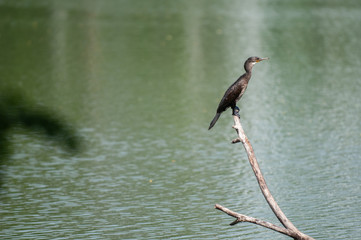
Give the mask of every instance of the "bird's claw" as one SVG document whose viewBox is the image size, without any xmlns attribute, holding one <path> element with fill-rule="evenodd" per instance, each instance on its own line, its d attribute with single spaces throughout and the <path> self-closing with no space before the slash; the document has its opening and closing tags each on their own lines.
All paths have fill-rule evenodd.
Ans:
<svg viewBox="0 0 361 240">
<path fill-rule="evenodd" d="M 237 116 L 239 119 L 240 117 L 239 110 L 240 110 L 236 105 L 235 108 L 233 110 L 232 115 Z"/>
</svg>

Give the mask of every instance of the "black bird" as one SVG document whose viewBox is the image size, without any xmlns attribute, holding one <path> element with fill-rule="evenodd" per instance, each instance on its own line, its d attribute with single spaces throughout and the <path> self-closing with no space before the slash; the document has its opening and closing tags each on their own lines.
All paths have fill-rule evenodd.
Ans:
<svg viewBox="0 0 361 240">
<path fill-rule="evenodd" d="M 257 63 L 264 60 L 267 60 L 268 58 L 253 57 L 249 57 L 244 64 L 244 66 L 246 73 L 239 77 L 228 89 L 225 93 L 218 106 L 217 111 L 215 116 L 211 122 L 209 127 L 208 130 L 212 128 L 214 126 L 221 114 L 223 112 L 230 107 L 232 108 L 232 115 L 236 115 L 237 114 L 236 109 L 236 104 L 240 99 L 244 93 L 247 87 L 249 81 L 251 77 L 252 71 L 253 66 Z"/>
</svg>

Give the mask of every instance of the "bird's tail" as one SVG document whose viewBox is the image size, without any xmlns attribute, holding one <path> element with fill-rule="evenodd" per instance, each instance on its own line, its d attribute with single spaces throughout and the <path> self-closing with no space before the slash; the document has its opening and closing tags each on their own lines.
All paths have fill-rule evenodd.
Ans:
<svg viewBox="0 0 361 240">
<path fill-rule="evenodd" d="M 216 113 L 215 117 L 213 119 L 210 124 L 209 128 L 207 129 L 209 130 L 214 126 L 221 114 L 222 113 Z"/>
</svg>

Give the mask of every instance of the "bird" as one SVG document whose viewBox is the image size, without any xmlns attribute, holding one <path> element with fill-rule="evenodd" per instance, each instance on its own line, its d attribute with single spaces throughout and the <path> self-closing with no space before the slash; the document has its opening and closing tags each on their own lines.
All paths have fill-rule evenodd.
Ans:
<svg viewBox="0 0 361 240">
<path fill-rule="evenodd" d="M 268 60 L 270 58 L 262 58 L 254 56 L 247 59 L 244 64 L 244 68 L 246 72 L 241 76 L 228 88 L 220 102 L 217 109 L 216 114 L 210 124 L 208 130 L 209 130 L 214 126 L 221 114 L 225 111 L 231 106 L 232 111 L 232 115 L 238 115 L 238 108 L 236 104 L 240 99 L 243 95 L 247 87 L 252 74 L 252 69 L 255 64 L 264 60 Z"/>
</svg>

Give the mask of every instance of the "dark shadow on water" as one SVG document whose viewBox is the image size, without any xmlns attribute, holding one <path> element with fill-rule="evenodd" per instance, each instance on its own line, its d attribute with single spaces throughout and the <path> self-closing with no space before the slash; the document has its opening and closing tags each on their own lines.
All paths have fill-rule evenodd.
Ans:
<svg viewBox="0 0 361 240">
<path fill-rule="evenodd" d="M 33 133 L 44 136 L 46 141 L 54 142 L 58 146 L 59 146 L 69 153 L 74 154 L 80 151 L 81 139 L 76 133 L 75 129 L 65 122 L 60 115 L 53 112 L 45 107 L 41 107 L 32 103 L 22 95 L 13 91 L 0 92 L 0 188 L 3 183 L 3 178 L 4 172 L 3 167 L 9 159 L 10 152 L 16 152 L 16 149 L 11 149 L 9 138 L 15 128 L 21 128 Z"/>
</svg>

